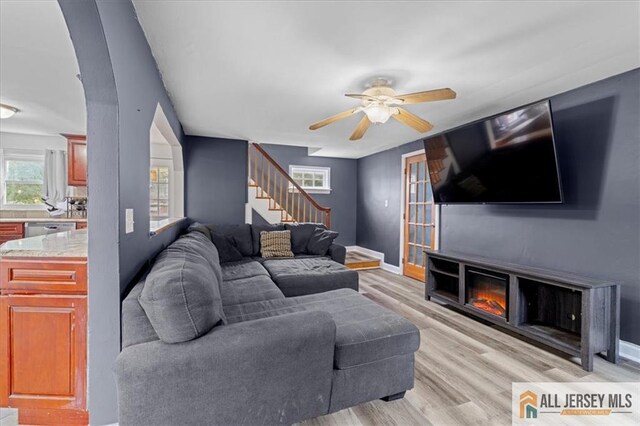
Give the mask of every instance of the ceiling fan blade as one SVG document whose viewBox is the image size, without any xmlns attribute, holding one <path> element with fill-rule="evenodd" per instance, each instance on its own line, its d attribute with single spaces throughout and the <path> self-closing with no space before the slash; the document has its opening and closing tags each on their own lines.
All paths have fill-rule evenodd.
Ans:
<svg viewBox="0 0 640 426">
<path fill-rule="evenodd" d="M 402 108 L 397 108 L 398 113 L 390 116 L 404 124 L 409 126 L 422 133 L 426 132 L 432 129 L 433 125 L 427 121 L 408 111 Z"/>
<path fill-rule="evenodd" d="M 339 120 L 346 118 L 359 111 L 358 107 L 339 113 L 323 120 L 315 123 L 309 126 L 309 130 L 315 130 L 319 128 L 323 127 Z"/>
<path fill-rule="evenodd" d="M 395 96 L 394 99 L 400 101 L 399 104 L 413 104 L 418 103 L 452 99 L 456 99 L 456 92 L 448 88 L 419 92 L 408 94 Z"/>
<path fill-rule="evenodd" d="M 371 122 L 369 120 L 366 114 L 365 114 L 361 120 L 353 133 L 350 138 L 350 140 L 358 140 L 362 138 L 364 134 L 367 130 Z"/>
<path fill-rule="evenodd" d="M 375 101 L 379 100 L 375 97 L 369 95 L 363 94 L 345 94 L 346 97 L 349 97 L 359 99 L 365 99 L 371 101 Z"/>
</svg>

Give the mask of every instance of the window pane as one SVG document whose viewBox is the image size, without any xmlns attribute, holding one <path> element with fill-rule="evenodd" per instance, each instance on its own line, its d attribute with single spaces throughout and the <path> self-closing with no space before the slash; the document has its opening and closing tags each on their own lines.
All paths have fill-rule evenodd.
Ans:
<svg viewBox="0 0 640 426">
<path fill-rule="evenodd" d="M 432 189 L 430 184 L 428 184 L 427 187 L 427 202 L 433 202 L 433 198 Z"/>
<path fill-rule="evenodd" d="M 312 187 L 313 185 L 313 181 L 312 179 L 306 180 L 308 179 L 305 179 L 302 186 L 305 187 Z"/>
<path fill-rule="evenodd" d="M 425 223 L 427 224 L 431 224 L 432 222 L 432 206 L 430 205 L 426 205 L 426 219 Z"/>
<path fill-rule="evenodd" d="M 158 169 L 156 168 L 151 168 L 150 171 L 150 182 L 155 183 L 153 182 L 158 182 Z"/>
<path fill-rule="evenodd" d="M 416 205 L 414 204 L 410 204 L 408 205 L 409 215 L 409 222 L 414 223 L 416 220 Z"/>
<path fill-rule="evenodd" d="M 39 161 L 35 160 L 31 161 L 27 160 L 8 160 L 5 162 L 6 172 L 5 180 L 10 181 L 31 181 L 42 182 L 44 173 L 44 161 Z"/>
<path fill-rule="evenodd" d="M 425 183 L 422 182 L 417 184 L 417 201 L 420 202 L 424 202 L 425 190 Z"/>
<path fill-rule="evenodd" d="M 164 183 L 168 183 L 169 181 L 169 168 L 167 167 L 160 167 L 158 168 L 159 172 L 159 182 Z"/>
<path fill-rule="evenodd" d="M 321 179 L 316 179 L 314 182 L 314 186 L 320 188 L 324 187 L 323 186 L 323 180 Z"/>
<path fill-rule="evenodd" d="M 417 211 L 417 223 L 421 223 L 420 224 L 424 223 L 424 205 L 419 205 Z"/>
<path fill-rule="evenodd" d="M 430 227 L 426 227 L 425 232 L 425 245 L 429 247 L 433 246 L 432 245 L 431 235 L 433 227 L 429 226 Z"/>
<path fill-rule="evenodd" d="M 416 263 L 414 262 L 415 254 L 415 246 L 414 246 L 410 244 L 409 247 L 409 253 L 408 260 L 407 258 L 408 263 Z"/>
<path fill-rule="evenodd" d="M 164 200 L 168 200 L 169 196 L 169 188 L 168 184 L 159 184 L 159 198 Z"/>
<path fill-rule="evenodd" d="M 425 179 L 425 163 L 423 162 L 419 162 L 418 165 L 418 175 L 417 179 L 420 181 L 424 181 Z"/>
<path fill-rule="evenodd" d="M 304 179 L 307 180 L 307 179 L 312 180 L 313 178 L 313 173 L 304 173 Z"/>
<path fill-rule="evenodd" d="M 409 225 L 409 241 L 410 243 L 414 243 L 416 241 L 415 238 L 415 225 Z"/>
<path fill-rule="evenodd" d="M 423 240 L 422 236 L 423 226 L 421 225 L 416 225 L 416 237 L 415 241 L 416 243 L 421 245 L 423 244 Z"/>
<path fill-rule="evenodd" d="M 410 182 L 415 182 L 416 180 L 416 165 L 417 164 L 413 163 L 411 164 L 410 165 L 409 174 L 410 178 Z"/>
<path fill-rule="evenodd" d="M 7 181 L 5 186 L 6 190 L 5 204 L 33 205 L 42 204 L 41 198 L 42 194 L 42 183 L 32 183 L 10 182 Z"/>
<path fill-rule="evenodd" d="M 303 176 L 304 175 L 300 172 L 294 172 L 292 175 L 293 179 L 296 180 L 301 180 Z"/>
<path fill-rule="evenodd" d="M 409 201 L 411 202 L 415 202 L 416 200 L 416 185 L 414 184 L 410 184 L 410 194 Z"/>
</svg>

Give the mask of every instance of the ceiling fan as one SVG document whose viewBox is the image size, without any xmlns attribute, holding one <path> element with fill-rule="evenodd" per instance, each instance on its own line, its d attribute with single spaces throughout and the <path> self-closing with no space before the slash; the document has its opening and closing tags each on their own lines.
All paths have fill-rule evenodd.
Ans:
<svg viewBox="0 0 640 426">
<path fill-rule="evenodd" d="M 422 133 L 426 132 L 433 128 L 432 124 L 403 108 L 399 105 L 404 105 L 452 99 L 456 99 L 456 93 L 448 88 L 398 95 L 391 86 L 391 81 L 385 78 L 377 78 L 371 82 L 368 88 L 361 94 L 345 94 L 345 96 L 361 100 L 361 105 L 357 107 L 332 116 L 309 126 L 309 130 L 315 130 L 359 112 L 365 113 L 349 140 L 356 140 L 361 139 L 371 123 L 384 123 L 391 117 L 404 124 L 409 126 Z"/>
</svg>

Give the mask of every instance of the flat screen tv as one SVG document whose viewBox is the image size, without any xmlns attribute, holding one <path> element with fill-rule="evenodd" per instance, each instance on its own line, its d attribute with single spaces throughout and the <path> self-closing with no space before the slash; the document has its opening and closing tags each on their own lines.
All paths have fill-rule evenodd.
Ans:
<svg viewBox="0 0 640 426">
<path fill-rule="evenodd" d="M 522 107 L 465 125 L 424 140 L 426 154 L 434 200 L 438 204 L 465 204 L 480 203 L 484 204 L 519 203 L 563 203 L 555 147 L 551 110 L 548 100 Z"/>
</svg>

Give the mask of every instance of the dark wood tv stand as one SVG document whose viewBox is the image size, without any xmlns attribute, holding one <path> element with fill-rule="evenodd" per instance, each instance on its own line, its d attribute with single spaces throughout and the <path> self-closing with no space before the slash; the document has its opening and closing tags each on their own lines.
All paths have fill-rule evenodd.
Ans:
<svg viewBox="0 0 640 426">
<path fill-rule="evenodd" d="M 583 369 L 592 372 L 594 354 L 606 352 L 605 358 L 612 363 L 618 363 L 619 327 L 619 285 L 613 282 L 590 279 L 569 274 L 496 261 L 481 257 L 451 252 L 425 251 L 427 258 L 426 291 L 424 297 L 454 306 L 458 309 L 571 355 L 580 357 Z"/>
</svg>

